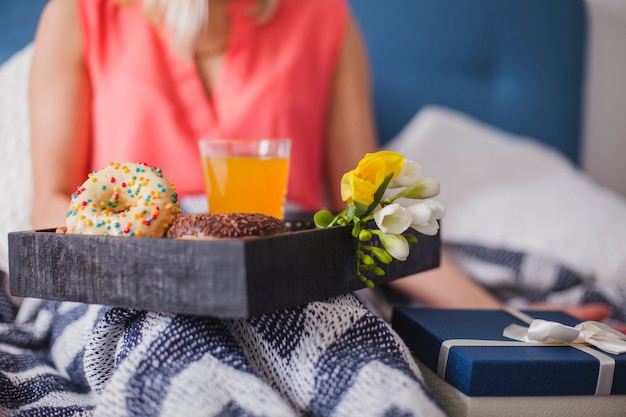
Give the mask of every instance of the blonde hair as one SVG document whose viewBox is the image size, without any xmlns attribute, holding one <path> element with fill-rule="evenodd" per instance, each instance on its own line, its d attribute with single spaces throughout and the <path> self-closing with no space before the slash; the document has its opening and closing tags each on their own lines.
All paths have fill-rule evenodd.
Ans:
<svg viewBox="0 0 626 417">
<path fill-rule="evenodd" d="M 175 50 L 185 56 L 191 56 L 201 32 L 208 21 L 209 1 L 217 0 L 143 0 L 143 12 L 149 20 L 166 32 L 171 39 Z M 270 20 L 277 6 L 278 0 L 257 0 L 251 11 L 259 23 L 264 23 Z M 121 4 L 135 4 L 139 0 L 116 0 Z"/>
</svg>

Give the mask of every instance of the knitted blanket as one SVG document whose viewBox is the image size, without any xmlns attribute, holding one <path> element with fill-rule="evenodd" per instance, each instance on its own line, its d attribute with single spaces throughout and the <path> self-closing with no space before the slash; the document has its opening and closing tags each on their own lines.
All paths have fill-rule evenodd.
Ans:
<svg viewBox="0 0 626 417">
<path fill-rule="evenodd" d="M 545 303 L 557 305 L 578 306 L 590 303 L 603 303 L 611 307 L 613 319 L 626 323 L 626 286 L 621 282 L 602 280 L 586 272 L 569 267 L 550 257 L 528 252 L 522 252 L 499 247 L 494 247 L 468 242 L 464 243 L 448 243 L 444 247 L 453 262 L 462 270 L 476 281 L 489 290 L 499 299 L 516 308 L 521 308 L 530 304 Z"/>
<path fill-rule="evenodd" d="M 365 309 L 355 297 L 347 295 L 329 300 L 244 320 L 197 317 L 73 303 L 26 299 L 19 312 L 4 298 L 0 303 L 0 415 L 25 416 L 355 416 L 444 416 L 424 386 L 421 376 L 404 344 L 385 322 Z"/>
</svg>

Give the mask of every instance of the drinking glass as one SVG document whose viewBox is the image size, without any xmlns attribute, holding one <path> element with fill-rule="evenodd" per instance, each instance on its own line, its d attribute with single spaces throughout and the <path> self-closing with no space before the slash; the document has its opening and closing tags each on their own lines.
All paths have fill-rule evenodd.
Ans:
<svg viewBox="0 0 626 417">
<path fill-rule="evenodd" d="M 287 138 L 263 138 L 261 139 L 201 139 L 199 143 L 206 191 L 210 213 L 245 212 L 263 213 L 283 220 L 289 174 L 291 140 Z"/>
</svg>

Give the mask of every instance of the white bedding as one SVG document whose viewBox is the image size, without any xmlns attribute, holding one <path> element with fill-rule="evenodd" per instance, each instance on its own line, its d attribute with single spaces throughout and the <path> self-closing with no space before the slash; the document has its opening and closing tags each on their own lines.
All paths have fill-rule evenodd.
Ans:
<svg viewBox="0 0 626 417">
<path fill-rule="evenodd" d="M 30 229 L 30 209 L 32 198 L 32 180 L 30 150 L 30 135 L 28 113 L 28 76 L 30 68 L 33 47 L 29 45 L 10 58 L 0 69 L 0 165 L 3 173 L 0 177 L 0 187 L 3 197 L 3 206 L 0 212 L 0 270 L 8 271 L 8 247 L 7 232 Z"/>
<path fill-rule="evenodd" d="M 442 190 L 439 200 L 446 206 L 446 214 L 442 224 L 442 240 L 446 243 L 471 243 L 525 252 L 553 259 L 581 273 L 589 274 L 600 280 L 626 283 L 626 200 L 620 195 L 595 183 L 585 174 L 571 164 L 557 152 L 529 138 L 516 136 L 494 128 L 460 113 L 440 107 L 423 108 L 387 147 L 420 162 L 425 176 L 433 177 L 440 181 Z"/>
</svg>

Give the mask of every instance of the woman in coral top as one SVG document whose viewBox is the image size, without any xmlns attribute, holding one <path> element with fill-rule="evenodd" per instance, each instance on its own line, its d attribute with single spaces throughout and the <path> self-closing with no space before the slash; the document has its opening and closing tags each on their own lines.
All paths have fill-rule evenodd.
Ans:
<svg viewBox="0 0 626 417">
<path fill-rule="evenodd" d="M 375 149 L 366 58 L 359 31 L 343 0 L 284 0 L 280 2 L 263 0 L 191 0 L 184 2 L 97 0 L 52 0 L 44 10 L 36 38 L 31 77 L 31 127 L 35 188 L 33 226 L 39 228 L 63 225 L 70 195 L 90 171 L 104 167 L 111 161 L 143 162 L 160 168 L 176 186 L 184 204 L 205 193 L 197 141 L 201 138 L 249 137 L 290 137 L 293 142 L 288 201 L 309 212 L 326 206 L 341 209 L 340 178 L 366 153 Z"/>
<path fill-rule="evenodd" d="M 89 172 L 113 161 L 143 162 L 160 167 L 177 186 L 184 207 L 205 199 L 197 140 L 202 137 L 291 137 L 293 142 L 288 201 L 309 212 L 325 206 L 338 211 L 344 207 L 339 190 L 341 176 L 352 169 L 363 155 L 377 147 L 372 120 L 368 66 L 361 36 L 344 0 L 189 0 L 185 1 L 131 0 L 51 0 L 43 13 L 36 38 L 31 75 L 30 107 L 33 163 L 35 186 L 32 220 L 36 229 L 61 226 L 72 193 Z M 391 283 L 398 291 L 436 307 L 499 308 L 502 303 L 452 266 L 444 256 L 441 268 Z M 574 312 L 586 319 L 598 319 L 607 315 L 606 307 L 591 305 Z"/>
<path fill-rule="evenodd" d="M 341 209 L 340 177 L 375 147 L 366 59 L 360 35 L 344 0 L 146 0 L 140 1 L 98 0 L 51 0 L 43 13 L 35 42 L 30 88 L 32 149 L 35 184 L 32 219 L 35 229 L 63 225 L 71 194 L 89 172 L 113 161 L 143 162 L 159 168 L 176 185 L 183 205 L 205 192 L 197 142 L 201 137 L 290 137 L 293 142 L 288 201 L 306 210 Z M 443 416 L 437 404 L 428 396 L 408 350 L 386 325 L 349 295 L 248 321 L 178 315 L 89 305 L 82 307 L 46 304 L 40 309 L 55 326 L 48 361 L 60 370 L 57 379 L 87 395 L 69 397 L 71 413 L 119 415 L 299 415 L 362 414 L 355 410 L 374 410 L 381 415 L 387 410 L 423 410 L 422 415 Z M 368 406 L 359 397 L 369 388 L 372 373 L 385 379 L 400 379 L 367 395 Z"/>
</svg>

